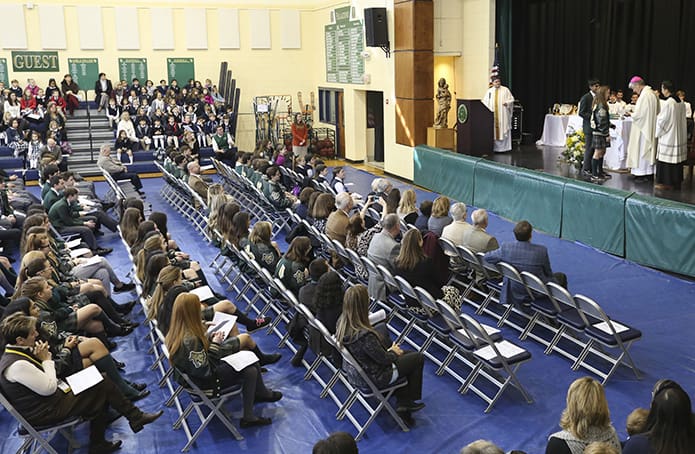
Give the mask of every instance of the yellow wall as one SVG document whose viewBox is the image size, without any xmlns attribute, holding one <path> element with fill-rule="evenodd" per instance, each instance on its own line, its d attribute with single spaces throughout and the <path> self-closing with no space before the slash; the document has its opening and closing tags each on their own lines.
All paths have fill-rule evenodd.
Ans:
<svg viewBox="0 0 695 454">
<path fill-rule="evenodd" d="M 241 92 L 237 141 L 241 149 L 252 150 L 255 138 L 255 124 L 252 113 L 252 100 L 254 96 L 273 94 L 292 95 L 297 110 L 296 93 L 302 91 L 307 103 L 311 90 L 317 94 L 320 86 L 342 88 L 344 92 L 345 142 L 347 159 L 359 161 L 366 158 L 366 90 L 383 91 L 384 115 L 385 171 L 410 179 L 413 175 L 412 148 L 395 143 L 396 114 L 393 58 L 387 59 L 381 49 L 369 48 L 370 56 L 365 62 L 365 72 L 372 80 L 367 84 L 327 84 L 325 78 L 324 26 L 329 23 L 331 10 L 341 6 L 354 6 L 358 19 L 363 19 L 363 8 L 387 6 L 390 42 L 394 42 L 393 0 L 238 0 L 234 1 L 212 0 L 196 2 L 190 0 L 108 1 L 98 3 L 102 8 L 105 50 L 80 51 L 76 6 L 95 4 L 89 0 L 74 0 L 68 4 L 60 2 L 39 2 L 65 5 L 64 10 L 68 49 L 59 51 L 61 73 L 33 73 L 41 87 L 45 86 L 49 76 L 60 80 L 66 71 L 68 57 L 95 57 L 99 59 L 99 68 L 113 80 L 118 78 L 117 58 L 122 57 L 147 57 L 149 78 L 156 82 L 167 75 L 166 57 L 195 57 L 196 79 L 210 78 L 217 83 L 220 61 L 228 61 Z M 445 73 L 453 98 L 479 98 L 485 92 L 494 46 L 494 0 L 436 0 L 438 26 L 444 23 L 444 31 L 435 37 L 435 81 Z M 116 51 L 116 39 L 114 6 L 138 6 L 140 42 L 141 49 L 136 51 Z M 174 7 L 175 49 L 169 52 L 151 49 L 150 7 Z M 208 50 L 189 50 L 185 49 L 184 8 L 207 8 Z M 216 8 L 239 8 L 240 50 L 219 50 L 219 34 Z M 251 50 L 250 41 L 249 8 L 270 8 L 272 47 L 267 50 Z M 280 8 L 300 10 L 301 26 L 301 49 L 280 49 Z M 38 10 L 24 8 L 27 31 L 37 30 L 39 26 Z M 30 73 L 12 73 L 10 50 L 0 50 L 0 56 L 9 59 L 9 77 L 19 79 L 23 86 Z M 41 50 L 39 33 L 28 32 L 28 50 Z M 450 114 L 450 127 L 455 125 L 455 99 Z"/>
</svg>

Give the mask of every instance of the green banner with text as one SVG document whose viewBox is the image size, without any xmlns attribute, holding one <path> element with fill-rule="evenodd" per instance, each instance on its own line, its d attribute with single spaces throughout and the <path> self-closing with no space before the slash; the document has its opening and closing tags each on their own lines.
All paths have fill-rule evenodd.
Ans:
<svg viewBox="0 0 695 454">
<path fill-rule="evenodd" d="M 59 63 L 58 52 L 54 51 L 11 51 L 13 71 L 18 72 L 59 72 Z"/>
<path fill-rule="evenodd" d="M 119 80 L 125 80 L 129 86 L 134 78 L 138 78 L 143 86 L 148 78 L 147 58 L 118 58 L 119 76 Z"/>
<path fill-rule="evenodd" d="M 177 79 L 180 85 L 185 85 L 189 79 L 195 79 L 194 58 L 167 58 L 167 62 L 168 80 Z"/>
<path fill-rule="evenodd" d="M 98 58 L 68 58 L 68 71 L 75 82 L 83 89 L 88 89 L 93 87 L 98 78 L 99 71 L 98 66 Z"/>
</svg>

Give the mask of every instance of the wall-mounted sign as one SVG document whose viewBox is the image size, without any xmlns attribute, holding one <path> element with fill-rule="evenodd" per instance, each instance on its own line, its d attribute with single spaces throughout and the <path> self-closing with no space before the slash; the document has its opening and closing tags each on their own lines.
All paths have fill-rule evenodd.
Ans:
<svg viewBox="0 0 695 454">
<path fill-rule="evenodd" d="M 11 54 L 13 67 L 13 71 L 18 72 L 59 72 L 59 63 L 58 52 L 54 51 L 12 51 Z"/>
</svg>

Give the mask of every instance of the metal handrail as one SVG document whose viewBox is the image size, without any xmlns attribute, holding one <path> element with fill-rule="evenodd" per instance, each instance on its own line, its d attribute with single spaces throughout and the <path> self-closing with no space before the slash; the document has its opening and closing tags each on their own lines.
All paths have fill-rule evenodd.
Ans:
<svg viewBox="0 0 695 454">
<path fill-rule="evenodd" d="M 89 105 L 87 89 L 82 90 L 85 96 L 84 97 L 86 110 L 87 114 L 88 124 L 88 134 L 90 150 L 90 162 L 93 163 L 95 162 L 94 155 L 94 149 L 92 131 L 91 118 L 91 114 Z"/>
</svg>

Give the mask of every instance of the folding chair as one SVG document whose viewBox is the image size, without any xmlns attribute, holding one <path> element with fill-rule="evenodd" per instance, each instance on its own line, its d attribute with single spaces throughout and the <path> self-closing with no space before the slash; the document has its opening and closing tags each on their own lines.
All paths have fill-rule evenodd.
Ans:
<svg viewBox="0 0 695 454">
<path fill-rule="evenodd" d="M 0 392 L 0 406 L 6 409 L 18 423 L 17 433 L 25 440 L 16 452 L 16 454 L 24 453 L 28 452 L 33 453 L 38 453 L 42 449 L 51 454 L 57 454 L 57 452 L 50 444 L 51 440 L 58 434 L 62 435 L 69 443 L 69 452 L 76 448 L 80 447 L 73 438 L 72 433 L 73 428 L 84 421 L 82 418 L 76 417 L 70 418 L 58 424 L 46 426 L 32 426 L 12 405 L 6 397 L 4 393 Z"/>
<path fill-rule="evenodd" d="M 490 381 L 498 390 L 494 396 L 489 396 L 483 393 L 483 399 L 489 404 L 484 413 L 488 413 L 510 384 L 521 392 L 527 403 L 533 403 L 532 399 L 515 374 L 521 365 L 531 359 L 531 354 L 526 350 L 506 340 L 494 341 L 481 324 L 467 314 L 461 314 L 461 318 L 468 333 L 468 337 L 476 343 L 478 348 L 472 352 L 480 360 L 478 370 L 471 374 L 467 383 L 463 385 L 460 391 L 465 394 L 470 386 L 475 382 L 483 367 L 489 370 L 487 371 L 500 375 L 490 377 Z"/>
<path fill-rule="evenodd" d="M 240 434 L 237 428 L 231 423 L 230 418 L 223 406 L 227 401 L 233 397 L 241 395 L 242 386 L 238 385 L 225 389 L 221 390 L 219 396 L 210 397 L 203 391 L 192 381 L 188 375 L 178 370 L 177 371 L 172 363 L 171 367 L 175 369 L 176 373 L 184 380 L 183 389 L 189 396 L 191 400 L 187 407 L 175 422 L 172 428 L 178 429 L 191 413 L 195 409 L 201 424 L 195 432 L 188 438 L 186 445 L 182 448 L 181 452 L 187 452 L 207 426 L 212 420 L 216 418 L 220 420 L 236 440 L 243 440 L 244 437 Z M 203 409 L 210 410 L 206 416 Z"/>
<path fill-rule="evenodd" d="M 350 415 L 354 418 L 350 419 L 358 430 L 355 440 L 359 441 L 380 412 L 384 409 L 391 415 L 399 426 L 404 432 L 408 432 L 409 428 L 388 401 L 396 390 L 408 385 L 407 378 L 400 378 L 395 382 L 383 388 L 379 388 L 369 377 L 347 349 L 337 344 L 331 335 L 329 339 L 339 351 L 343 359 L 343 369 L 352 368 L 362 381 L 364 385 L 358 385 L 353 383 L 354 388 L 344 405 L 338 413 L 337 419 L 342 420 L 346 415 Z M 358 399 L 370 416 L 364 424 L 359 424 L 349 410 Z M 370 405 L 367 399 L 374 399 L 379 403 L 374 407 Z"/>
<path fill-rule="evenodd" d="M 446 285 L 460 284 L 461 286 L 466 287 L 470 285 L 471 281 L 474 281 L 474 276 L 471 276 L 470 268 L 460 255 L 456 245 L 452 242 L 444 238 L 439 238 L 438 241 L 441 248 L 444 253 L 449 259 L 449 268 L 451 275 Z"/>
<path fill-rule="evenodd" d="M 558 315 L 562 310 L 541 279 L 532 273 L 523 270 L 520 274 L 524 285 L 530 290 L 533 298 L 531 302 L 531 308 L 534 312 L 524 330 L 519 337 L 520 340 L 525 340 L 532 331 L 535 326 L 544 318 L 557 325 L 558 323 Z M 553 334 L 553 338 L 549 341 L 539 337 L 538 341 L 547 345 L 546 354 L 549 354 L 552 350 L 551 346 L 555 345 L 566 329 L 564 325 L 560 323 L 557 328 L 551 325 L 541 324 Z"/>
<path fill-rule="evenodd" d="M 532 293 L 524 283 L 518 270 L 512 265 L 505 262 L 499 262 L 498 265 L 500 271 L 507 281 L 504 285 L 511 285 L 511 280 L 523 286 L 530 300 L 534 299 Z M 508 318 L 514 310 L 514 304 L 512 304 L 505 302 L 507 308 L 498 322 L 498 327 L 500 327 L 506 323 L 515 328 L 523 332 L 525 327 L 522 327 L 511 322 L 508 322 Z M 528 315 L 523 314 L 524 317 L 528 319 Z M 501 300 L 499 304 L 502 304 Z"/>
<path fill-rule="evenodd" d="M 623 364 L 632 369 L 637 379 L 641 379 L 639 372 L 628 350 L 634 342 L 642 337 L 641 331 L 609 318 L 599 304 L 592 299 L 583 295 L 578 294 L 573 297 L 577 308 L 586 317 L 586 326 L 585 333 L 588 337 L 589 341 L 573 366 L 573 370 L 583 367 L 597 374 L 603 379 L 602 384 L 607 382 L 621 364 Z M 590 365 L 585 361 L 590 353 L 598 354 L 591 349 L 596 343 L 605 347 L 618 350 L 619 354 L 616 358 L 606 354 L 598 355 L 612 365 L 608 372 L 604 372 Z M 589 321 L 589 317 L 594 320 Z"/>
<path fill-rule="evenodd" d="M 468 248 L 458 244 L 457 249 L 460 259 L 468 264 L 472 271 L 472 277 L 468 285 L 462 292 L 461 299 L 476 308 L 476 314 L 480 314 L 484 313 L 495 295 L 499 295 L 501 289 L 500 274 L 496 265 L 492 264 L 486 264 L 483 260 L 482 256 L 478 255 Z M 479 303 L 470 298 L 472 292 L 483 298 L 482 302 Z"/>
</svg>

